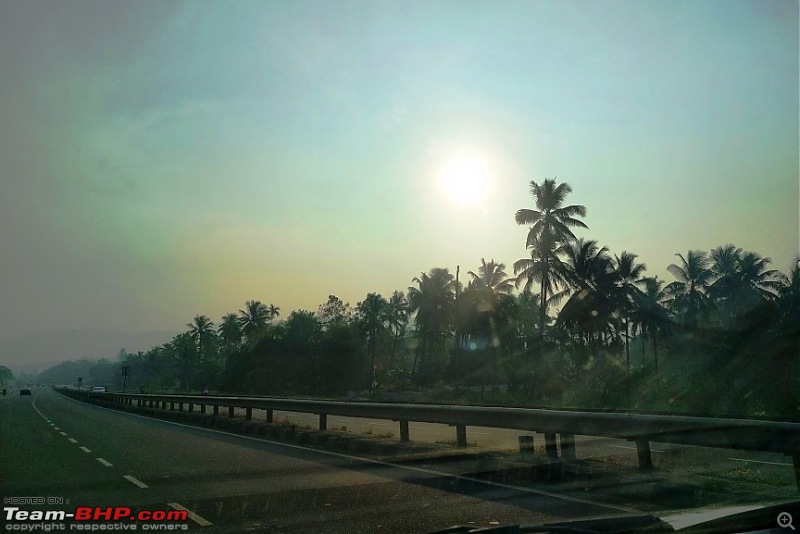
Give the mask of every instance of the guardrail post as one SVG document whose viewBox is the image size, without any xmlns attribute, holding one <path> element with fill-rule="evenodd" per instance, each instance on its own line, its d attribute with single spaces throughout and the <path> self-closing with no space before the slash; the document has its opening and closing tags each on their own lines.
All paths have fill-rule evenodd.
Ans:
<svg viewBox="0 0 800 534">
<path fill-rule="evenodd" d="M 161 409 L 166 409 L 166 403 L 167 405 L 166 401 L 162 401 L 161 405 Z"/>
<path fill-rule="evenodd" d="M 327 428 L 327 414 L 319 414 L 319 430 L 324 432 Z"/>
<path fill-rule="evenodd" d="M 576 460 L 576 452 L 574 435 L 569 433 L 561 433 L 560 438 L 561 454 L 563 459 Z"/>
<path fill-rule="evenodd" d="M 462 424 L 456 424 L 456 447 L 467 447 L 466 425 Z"/>
<path fill-rule="evenodd" d="M 402 420 L 398 423 L 400 423 L 400 442 L 410 442 L 409 431 L 409 422 L 406 420 Z"/>
<path fill-rule="evenodd" d="M 252 420 L 252 408 L 247 406 L 246 411 L 245 419 L 248 421 Z"/>
<path fill-rule="evenodd" d="M 228 406 L 228 417 L 233 418 L 234 416 L 234 407 L 232 406 Z"/>
<path fill-rule="evenodd" d="M 178 410 L 182 412 L 184 410 L 183 406 L 184 406 L 182 402 L 178 402 Z"/>
<path fill-rule="evenodd" d="M 174 410 L 175 408 L 175 403 L 172 401 L 170 401 L 170 410 Z"/>
<path fill-rule="evenodd" d="M 188 410 L 189 412 L 193 412 L 194 404 L 192 403 L 188 403 Z"/>
<path fill-rule="evenodd" d="M 534 452 L 534 436 L 530 435 L 518 435 L 519 447 L 519 453 L 527 455 L 532 455 Z"/>
<path fill-rule="evenodd" d="M 648 440 L 636 440 L 637 456 L 638 456 L 639 466 L 640 469 L 648 469 L 653 467 L 652 458 L 651 452 Z"/>
<path fill-rule="evenodd" d="M 214 416 L 218 416 L 219 414 L 219 405 L 215 405 L 217 404 L 213 405 L 213 414 Z"/>
<path fill-rule="evenodd" d="M 547 432 L 544 434 L 545 438 L 545 444 L 546 454 L 548 458 L 553 459 L 558 459 L 558 451 L 556 438 L 556 434 L 551 432 Z"/>
<path fill-rule="evenodd" d="M 142 405 L 142 401 L 141 399 L 137 399 L 137 407 L 141 407 Z"/>
<path fill-rule="evenodd" d="M 269 423 L 273 423 L 273 419 L 274 415 L 273 413 L 273 409 L 267 409 L 266 412 L 266 422 Z"/>
<path fill-rule="evenodd" d="M 200 410 L 202 414 L 206 414 L 206 405 L 204 404 L 200 404 Z"/>
</svg>

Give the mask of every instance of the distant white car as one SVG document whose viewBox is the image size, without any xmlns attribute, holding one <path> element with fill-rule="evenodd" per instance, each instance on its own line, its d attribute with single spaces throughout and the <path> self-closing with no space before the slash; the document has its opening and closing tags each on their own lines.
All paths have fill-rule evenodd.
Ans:
<svg viewBox="0 0 800 534">
<path fill-rule="evenodd" d="M 96 393 L 106 392 L 106 388 L 101 386 L 93 386 L 91 392 Z"/>
</svg>

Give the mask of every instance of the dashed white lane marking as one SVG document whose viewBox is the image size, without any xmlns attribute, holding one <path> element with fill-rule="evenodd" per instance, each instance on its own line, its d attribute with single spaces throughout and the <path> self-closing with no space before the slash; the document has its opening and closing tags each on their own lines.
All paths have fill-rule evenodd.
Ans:
<svg viewBox="0 0 800 534">
<path fill-rule="evenodd" d="M 59 431 L 60 429 L 59 427 L 55 427 L 54 425 L 54 430 Z"/>
<path fill-rule="evenodd" d="M 73 438 L 68 438 L 68 442 L 69 441 L 72 443 L 78 443 L 76 442 L 78 441 Z"/>
<path fill-rule="evenodd" d="M 608 447 L 615 448 L 631 450 L 637 450 L 637 448 L 635 447 L 624 446 L 618 445 L 607 445 Z M 665 451 L 663 450 L 655 449 L 651 449 L 651 452 L 663 453 Z"/>
<path fill-rule="evenodd" d="M 96 460 L 103 465 L 107 467 L 111 467 L 114 465 L 112 464 L 106 460 L 100 457 L 97 457 Z"/>
<path fill-rule="evenodd" d="M 125 475 L 122 477 L 140 488 L 145 489 L 149 487 L 149 486 L 141 481 L 130 475 Z"/>
<path fill-rule="evenodd" d="M 200 526 L 210 526 L 213 524 L 197 514 L 186 508 L 176 502 L 168 503 L 168 505 L 176 510 L 181 511 L 187 511 L 187 516 Z"/>
<path fill-rule="evenodd" d="M 729 458 L 729 460 L 744 462 L 764 464 L 770 465 L 787 466 L 792 466 L 792 463 L 784 463 L 764 461 L 754 460 L 735 458 Z"/>
<path fill-rule="evenodd" d="M 62 431 L 58 433 L 63 436 L 67 436 L 67 433 L 66 433 Z"/>
<path fill-rule="evenodd" d="M 91 453 L 91 450 L 86 447 L 82 446 L 80 447 L 79 447 L 83 452 L 87 453 Z"/>
</svg>

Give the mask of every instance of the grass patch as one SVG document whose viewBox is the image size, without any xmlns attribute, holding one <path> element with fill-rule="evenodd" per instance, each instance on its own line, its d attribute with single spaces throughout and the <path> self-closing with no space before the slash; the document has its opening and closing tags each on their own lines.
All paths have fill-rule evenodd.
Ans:
<svg viewBox="0 0 800 534">
<path fill-rule="evenodd" d="M 439 440 L 435 441 L 435 444 L 444 445 L 448 445 L 453 447 L 457 447 L 457 443 L 456 439 L 448 439 L 444 440 Z M 475 448 L 481 445 L 477 442 L 473 442 L 467 441 L 467 448 Z"/>
<path fill-rule="evenodd" d="M 374 438 L 390 438 L 394 437 L 394 433 L 390 431 L 389 432 L 377 433 L 374 431 L 372 426 L 370 425 L 367 429 L 362 432 L 364 434 Z"/>
<path fill-rule="evenodd" d="M 771 470 L 765 471 L 759 468 L 744 466 L 738 466 L 733 468 L 717 471 L 703 471 L 698 473 L 698 475 L 718 480 L 720 479 L 754 484 L 758 484 L 781 487 L 794 485 L 794 481 L 791 472 L 783 473 L 775 472 Z"/>
<path fill-rule="evenodd" d="M 287 428 L 291 428 L 292 430 L 296 430 L 299 426 L 298 424 L 287 416 L 282 417 L 284 418 L 275 421 L 276 425 Z"/>
</svg>

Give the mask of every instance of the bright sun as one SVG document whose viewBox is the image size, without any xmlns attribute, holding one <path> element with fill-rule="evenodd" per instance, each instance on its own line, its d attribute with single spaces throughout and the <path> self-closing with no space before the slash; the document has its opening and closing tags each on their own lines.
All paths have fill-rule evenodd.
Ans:
<svg viewBox="0 0 800 534">
<path fill-rule="evenodd" d="M 490 172 L 485 160 L 479 154 L 464 152 L 453 156 L 444 164 L 440 176 L 440 187 L 447 198 L 457 204 L 464 206 L 474 206 L 483 200 L 488 193 L 490 182 Z"/>
</svg>

